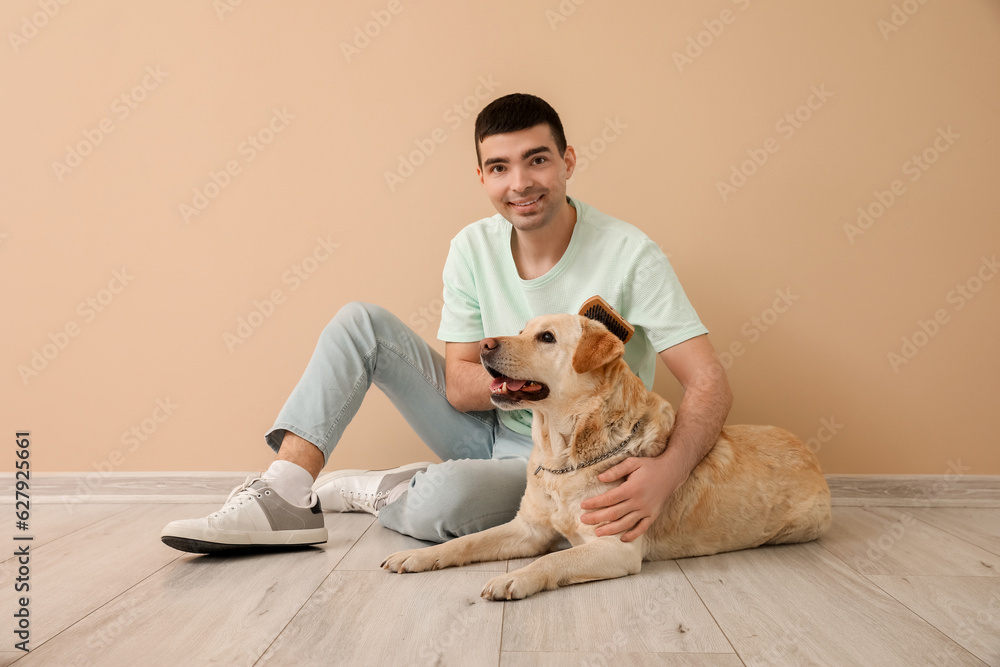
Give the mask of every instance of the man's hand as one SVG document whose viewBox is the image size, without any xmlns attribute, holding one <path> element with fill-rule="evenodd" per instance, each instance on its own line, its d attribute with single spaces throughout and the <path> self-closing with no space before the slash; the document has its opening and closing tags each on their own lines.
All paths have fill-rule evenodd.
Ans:
<svg viewBox="0 0 1000 667">
<path fill-rule="evenodd" d="M 606 523 L 595 530 L 598 536 L 612 535 L 625 531 L 620 540 L 627 542 L 631 541 L 644 534 L 659 514 L 674 491 L 686 480 L 688 472 L 671 464 L 663 453 L 657 458 L 639 457 L 630 457 L 599 475 L 598 480 L 607 483 L 626 478 L 621 485 L 600 495 L 585 500 L 580 504 L 583 510 L 593 510 L 582 514 L 581 521 L 585 524 L 592 525 Z"/>
<path fill-rule="evenodd" d="M 622 541 L 631 541 L 644 534 L 663 509 L 672 494 L 685 482 L 692 471 L 717 441 L 732 402 L 732 397 L 725 371 L 706 335 L 696 337 L 660 352 L 661 358 L 684 389 L 667 448 L 656 458 L 630 457 L 599 475 L 598 480 L 609 483 L 625 478 L 621 485 L 598 496 L 587 499 L 580 505 L 586 511 L 580 518 L 583 523 L 591 525 L 606 523 L 595 530 L 598 536 L 612 535 L 624 532 Z"/>
<path fill-rule="evenodd" d="M 480 361 L 481 342 L 463 343 L 446 342 L 446 378 L 445 382 L 447 399 L 454 408 L 462 412 L 490 410 L 494 407 L 491 401 L 490 383 L 492 378 Z"/>
</svg>

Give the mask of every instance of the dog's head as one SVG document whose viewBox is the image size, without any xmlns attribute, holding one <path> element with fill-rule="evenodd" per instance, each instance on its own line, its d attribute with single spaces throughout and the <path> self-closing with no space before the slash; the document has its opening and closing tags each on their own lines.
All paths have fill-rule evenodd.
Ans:
<svg viewBox="0 0 1000 667">
<path fill-rule="evenodd" d="M 491 385 L 491 401 L 498 408 L 507 410 L 540 408 L 549 404 L 571 405 L 583 396 L 592 395 L 601 378 L 601 370 L 624 355 L 624 344 L 602 324 L 579 315 L 560 314 L 542 316 L 532 319 L 518 335 L 483 339 L 481 346 L 481 362 L 494 379 Z"/>
</svg>

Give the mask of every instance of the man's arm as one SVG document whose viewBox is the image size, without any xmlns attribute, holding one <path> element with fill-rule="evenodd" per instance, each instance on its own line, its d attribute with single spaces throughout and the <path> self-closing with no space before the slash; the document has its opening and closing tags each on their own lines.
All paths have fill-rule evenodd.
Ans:
<svg viewBox="0 0 1000 667">
<path fill-rule="evenodd" d="M 596 530 L 598 536 L 623 532 L 622 541 L 631 541 L 642 535 L 654 521 L 673 492 L 686 480 L 693 469 L 716 443 L 732 403 L 732 394 L 725 371 L 706 335 L 701 335 L 662 351 L 659 356 L 682 385 L 684 392 L 666 450 L 656 458 L 631 457 L 599 475 L 601 481 L 610 482 L 624 477 L 626 481 L 617 488 L 584 501 L 581 506 L 586 510 L 593 510 L 582 515 L 581 520 L 590 525 L 609 522 Z"/>
<path fill-rule="evenodd" d="M 488 410 L 495 407 L 490 400 L 490 386 L 492 378 L 480 361 L 480 342 L 464 343 L 446 342 L 445 350 L 446 370 L 446 392 L 449 403 L 458 410 L 463 412 Z"/>
<path fill-rule="evenodd" d="M 684 391 L 669 441 L 672 452 L 666 451 L 659 456 L 684 470 L 684 479 L 711 449 L 718 439 L 732 404 L 732 393 L 725 370 L 707 336 L 702 335 L 660 352 L 660 356 L 668 368 L 681 384 Z"/>
</svg>

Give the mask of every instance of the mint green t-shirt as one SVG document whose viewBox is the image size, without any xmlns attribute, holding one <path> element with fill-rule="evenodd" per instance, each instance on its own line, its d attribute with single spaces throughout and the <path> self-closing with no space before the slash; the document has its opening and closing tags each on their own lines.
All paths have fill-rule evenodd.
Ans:
<svg viewBox="0 0 1000 667">
<path fill-rule="evenodd" d="M 599 294 L 636 329 L 625 349 L 624 360 L 648 389 L 652 389 L 658 352 L 707 332 L 687 298 L 666 256 L 653 241 L 633 225 L 606 215 L 580 201 L 567 198 L 577 210 L 577 219 L 568 248 L 556 265 L 541 277 L 525 281 L 519 276 L 511 251 L 512 225 L 499 214 L 469 224 L 453 238 L 443 272 L 443 306 L 438 338 L 446 342 L 477 342 L 487 337 L 516 335 L 530 319 L 544 314 L 577 313 L 586 299 Z M 530 434 L 531 410 L 500 411 L 499 419 L 515 433 Z"/>
</svg>

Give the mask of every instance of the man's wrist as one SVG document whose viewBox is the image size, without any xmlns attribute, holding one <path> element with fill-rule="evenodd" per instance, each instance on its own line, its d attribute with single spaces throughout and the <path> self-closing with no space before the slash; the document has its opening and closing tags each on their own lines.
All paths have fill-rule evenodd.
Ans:
<svg viewBox="0 0 1000 667">
<path fill-rule="evenodd" d="M 687 478 L 699 462 L 690 450 L 694 449 L 691 443 L 681 441 L 675 438 L 668 436 L 666 449 L 654 459 L 662 465 L 663 469 L 675 475 L 682 474 L 681 484 Z"/>
</svg>

